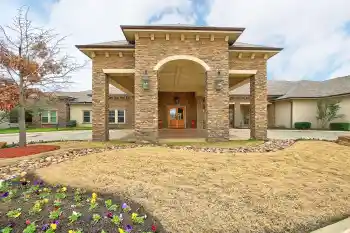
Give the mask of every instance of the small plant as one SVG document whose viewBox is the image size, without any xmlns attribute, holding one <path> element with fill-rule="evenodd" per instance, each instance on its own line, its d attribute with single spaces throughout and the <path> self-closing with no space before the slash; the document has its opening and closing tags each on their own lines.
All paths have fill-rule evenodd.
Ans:
<svg viewBox="0 0 350 233">
<path fill-rule="evenodd" d="M 18 218 L 21 214 L 21 208 L 17 208 L 19 209 L 9 211 L 6 215 L 10 218 Z"/>
<path fill-rule="evenodd" d="M 106 233 L 106 230 L 105 232 L 102 228 L 101 233 Z"/>
<path fill-rule="evenodd" d="M 53 220 L 55 220 L 59 218 L 62 213 L 63 212 L 59 209 L 53 211 L 51 211 L 49 215 L 49 218 Z"/>
<path fill-rule="evenodd" d="M 56 193 L 55 196 L 56 199 L 65 199 L 66 198 L 66 194 L 61 192 L 60 193 Z"/>
<path fill-rule="evenodd" d="M 23 233 L 35 233 L 36 231 L 37 225 L 36 227 L 35 223 L 31 223 L 27 225 L 27 226 L 23 231 Z"/>
<path fill-rule="evenodd" d="M 57 224 L 56 223 L 52 223 L 51 225 L 50 223 L 50 228 L 49 228 L 44 232 L 47 233 L 55 233 L 55 231 L 57 228 Z"/>
<path fill-rule="evenodd" d="M 93 214 L 92 217 L 92 224 L 97 224 L 101 218 L 102 217 L 98 214 Z"/>
<path fill-rule="evenodd" d="M 125 213 L 130 211 L 131 209 L 125 202 L 124 204 L 123 202 L 122 207 L 123 212 L 125 212 Z"/>
<path fill-rule="evenodd" d="M 90 201 L 90 205 L 89 209 L 90 211 L 94 209 L 98 206 L 98 203 L 96 202 L 97 198 L 97 194 L 96 193 L 92 193 L 92 197 Z"/>
<path fill-rule="evenodd" d="M 116 225 L 120 225 L 121 220 L 120 219 L 117 215 L 114 215 L 111 220 L 111 222 L 115 224 Z"/>
<path fill-rule="evenodd" d="M 60 200 L 55 200 L 54 203 L 54 207 L 60 207 L 62 204 Z"/>
<path fill-rule="evenodd" d="M 144 216 L 140 217 L 140 215 L 139 217 L 137 213 L 132 213 L 131 218 L 132 222 L 136 224 L 143 224 L 144 222 Z"/>
<path fill-rule="evenodd" d="M 1 233 L 11 233 L 13 229 L 9 226 L 6 227 L 1 230 Z"/>
<path fill-rule="evenodd" d="M 70 223 L 72 223 L 78 220 L 82 215 L 81 213 L 74 211 L 72 213 L 68 218 L 70 221 Z"/>
<path fill-rule="evenodd" d="M 42 211 L 42 202 L 40 201 L 36 201 L 33 207 L 31 208 L 30 213 L 33 214 L 38 213 Z"/>
<path fill-rule="evenodd" d="M 118 205 L 114 204 L 113 204 L 111 199 L 107 200 L 106 199 L 105 204 L 106 208 L 110 211 L 116 211 L 118 209 Z"/>
</svg>

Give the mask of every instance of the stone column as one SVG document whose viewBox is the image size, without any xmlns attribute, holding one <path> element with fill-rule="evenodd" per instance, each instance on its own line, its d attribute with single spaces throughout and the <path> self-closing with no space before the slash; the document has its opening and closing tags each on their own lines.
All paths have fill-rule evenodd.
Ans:
<svg viewBox="0 0 350 233">
<path fill-rule="evenodd" d="M 103 73 L 99 71 L 93 71 L 92 80 L 92 139 L 95 141 L 108 141 L 109 139 L 108 117 L 109 101 L 109 78 Z"/>
<path fill-rule="evenodd" d="M 199 96 L 196 97 L 197 107 L 197 129 L 203 129 L 204 127 L 203 122 L 204 124 L 204 119 L 203 102 L 203 97 Z"/>
<path fill-rule="evenodd" d="M 228 66 L 226 67 L 223 66 L 220 71 L 222 88 L 220 90 L 216 90 L 215 80 L 217 80 L 218 76 L 218 70 L 211 70 L 207 72 L 206 83 L 205 99 L 206 103 L 206 117 L 207 137 L 207 141 L 229 141 L 229 81 Z"/>
<path fill-rule="evenodd" d="M 134 98 L 135 108 L 135 134 L 137 142 L 142 143 L 158 143 L 158 83 L 157 72 L 152 69 L 147 69 L 147 74 L 149 77 L 149 89 L 145 91 L 142 87 L 142 78 L 144 74 L 146 69 L 143 68 L 146 66 L 141 66 L 143 62 L 139 62 L 136 66 L 135 75 L 135 94 Z"/>
<path fill-rule="evenodd" d="M 267 140 L 267 85 L 266 70 L 265 66 L 264 69 L 260 69 L 255 76 L 250 78 L 250 108 L 251 106 L 250 115 L 250 137 L 254 139 L 263 140 Z"/>
<path fill-rule="evenodd" d="M 242 117 L 240 102 L 235 102 L 234 107 L 234 115 L 235 113 L 234 120 L 235 121 L 234 124 L 235 128 L 237 128 L 241 127 Z"/>
<path fill-rule="evenodd" d="M 268 127 L 270 128 L 275 127 L 275 103 L 270 103 L 272 104 L 268 104 L 267 111 L 268 109 Z"/>
</svg>

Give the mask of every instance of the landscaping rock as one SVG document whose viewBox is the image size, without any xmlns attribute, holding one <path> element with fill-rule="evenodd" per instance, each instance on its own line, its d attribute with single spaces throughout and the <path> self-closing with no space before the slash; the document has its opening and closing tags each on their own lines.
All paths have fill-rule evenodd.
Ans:
<svg viewBox="0 0 350 233">
<path fill-rule="evenodd" d="M 350 146 L 350 136 L 339 136 L 336 142 L 341 145 Z"/>
<path fill-rule="evenodd" d="M 0 142 L 0 148 L 5 148 L 7 144 L 6 142 Z"/>
<path fill-rule="evenodd" d="M 94 148 L 72 149 L 65 151 L 54 151 L 50 153 L 45 157 L 28 159 L 22 160 L 14 164 L 9 165 L 0 167 L 0 179 L 7 179 L 12 176 L 20 174 L 22 172 L 27 172 L 44 167 L 50 166 L 52 164 L 56 164 L 90 154 L 99 153 L 107 151 L 127 149 L 139 147 L 155 147 L 160 145 L 152 144 L 128 144 L 126 145 L 122 145 L 110 146 L 103 148 Z M 224 153 L 249 153 L 256 152 L 260 153 L 277 151 L 288 147 L 294 144 L 295 140 L 271 140 L 257 146 L 253 146 L 230 148 L 207 148 L 192 146 L 177 146 L 161 145 L 161 146 L 172 149 L 176 149 L 186 151 L 200 152 L 215 153 L 219 154 Z"/>
</svg>

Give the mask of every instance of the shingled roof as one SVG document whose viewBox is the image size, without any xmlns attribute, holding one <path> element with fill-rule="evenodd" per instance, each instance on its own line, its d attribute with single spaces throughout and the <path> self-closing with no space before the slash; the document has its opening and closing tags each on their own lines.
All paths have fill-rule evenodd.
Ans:
<svg viewBox="0 0 350 233">
<path fill-rule="evenodd" d="M 310 80 L 292 81 L 268 80 L 267 84 L 268 94 L 270 96 L 279 96 L 278 99 L 303 98 L 314 98 L 327 97 L 341 95 L 346 94 L 350 94 L 350 76 L 346 76 L 323 81 L 308 81 Z M 250 95 L 250 85 L 249 83 L 237 88 L 230 91 L 230 95 Z"/>
</svg>

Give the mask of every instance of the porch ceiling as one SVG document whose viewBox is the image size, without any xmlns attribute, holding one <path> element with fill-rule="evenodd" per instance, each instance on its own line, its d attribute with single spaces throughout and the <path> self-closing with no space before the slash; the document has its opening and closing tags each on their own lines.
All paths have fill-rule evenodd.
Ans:
<svg viewBox="0 0 350 233">
<path fill-rule="evenodd" d="M 135 95 L 134 94 L 134 74 L 124 75 L 115 75 L 111 74 L 107 76 L 110 78 L 110 84 L 114 86 L 127 94 L 131 96 Z"/>
</svg>

